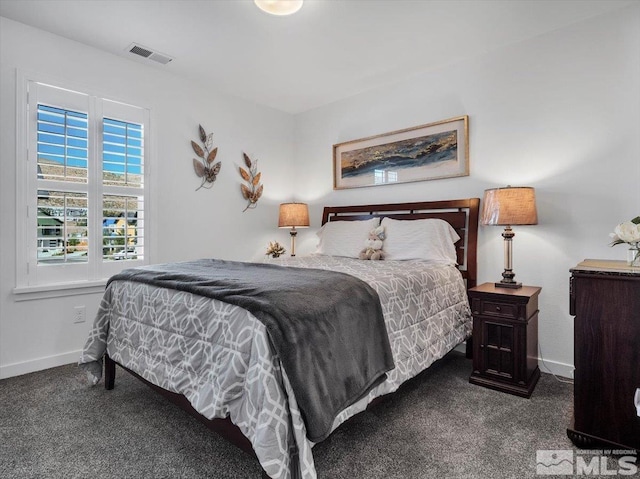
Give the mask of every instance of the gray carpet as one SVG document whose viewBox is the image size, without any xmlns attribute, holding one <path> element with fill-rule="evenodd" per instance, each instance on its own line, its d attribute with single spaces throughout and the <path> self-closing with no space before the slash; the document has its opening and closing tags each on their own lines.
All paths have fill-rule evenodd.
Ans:
<svg viewBox="0 0 640 479">
<path fill-rule="evenodd" d="M 395 394 L 369 410 L 355 417 L 313 449 L 319 478 L 394 478 L 513 478 L 536 477 L 536 449 L 568 449 L 573 448 L 565 433 L 571 414 L 572 385 L 560 383 L 550 375 L 543 374 L 530 400 L 468 384 L 471 362 L 455 351 L 405 385 Z M 87 386 L 84 375 L 76 366 L 69 365 L 0 381 L 0 478 L 260 478 L 260 469 L 253 458 L 228 443 L 124 371 L 118 368 L 115 389 L 107 392 L 101 384 L 91 389 Z"/>
</svg>

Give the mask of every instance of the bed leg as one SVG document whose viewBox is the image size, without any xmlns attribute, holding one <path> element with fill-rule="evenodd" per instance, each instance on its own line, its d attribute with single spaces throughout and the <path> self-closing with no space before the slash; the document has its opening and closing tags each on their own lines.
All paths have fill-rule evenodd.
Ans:
<svg viewBox="0 0 640 479">
<path fill-rule="evenodd" d="M 465 354 L 467 359 L 472 359 L 473 357 L 473 337 L 469 337 L 466 341 L 466 350 Z"/>
<path fill-rule="evenodd" d="M 104 373 L 105 389 L 110 390 L 114 389 L 115 376 L 116 370 L 116 364 L 106 353 L 104 356 L 104 369 L 105 369 Z"/>
</svg>

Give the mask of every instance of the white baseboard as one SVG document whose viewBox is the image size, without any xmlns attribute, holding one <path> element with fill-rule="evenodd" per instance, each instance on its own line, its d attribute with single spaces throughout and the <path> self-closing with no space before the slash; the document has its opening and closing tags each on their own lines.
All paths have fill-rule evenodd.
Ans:
<svg viewBox="0 0 640 479">
<path fill-rule="evenodd" d="M 29 373 L 78 362 L 82 352 L 81 350 L 77 350 L 57 355 L 34 359 L 32 360 L 16 363 L 0 366 L 0 379 L 4 379 Z"/>
<path fill-rule="evenodd" d="M 547 359 L 542 360 L 538 357 L 538 362 L 541 373 L 548 373 L 565 378 L 574 379 L 574 371 L 575 369 L 573 365 L 559 362 Z"/>
<path fill-rule="evenodd" d="M 79 360 L 82 350 L 77 350 L 58 355 L 51 356 L 18 363 L 0 366 L 0 379 L 8 378 L 68 364 L 75 363 Z M 573 379 L 574 366 L 547 359 L 543 361 L 539 360 L 539 365 L 541 372 L 554 374 L 561 377 Z M 465 344 L 463 342 L 454 349 L 459 352 L 465 354 Z"/>
<path fill-rule="evenodd" d="M 559 362 L 547 359 L 541 360 L 541 358 L 538 358 L 538 362 L 541 373 L 548 373 L 565 378 L 573 379 L 574 366 L 572 365 Z M 464 354 L 466 352 L 466 348 L 465 343 L 461 343 L 453 349 Z"/>
</svg>

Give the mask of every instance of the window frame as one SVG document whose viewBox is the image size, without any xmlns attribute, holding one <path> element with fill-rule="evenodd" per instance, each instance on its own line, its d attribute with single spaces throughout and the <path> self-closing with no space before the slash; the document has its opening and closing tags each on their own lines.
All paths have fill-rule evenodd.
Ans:
<svg viewBox="0 0 640 479">
<path fill-rule="evenodd" d="M 150 166 L 153 160 L 151 117 L 150 108 L 123 101 L 114 95 L 105 95 L 70 81 L 16 70 L 16 286 L 13 291 L 16 301 L 88 293 L 103 291 L 108 278 L 122 269 L 149 263 L 152 250 L 149 239 L 151 235 Z M 88 170 L 87 183 L 58 182 L 65 187 L 62 191 L 86 190 L 88 199 L 89 257 L 87 263 L 71 264 L 37 265 L 37 193 L 38 189 L 37 164 L 37 104 L 52 104 L 40 100 L 37 95 L 37 84 L 60 90 L 62 94 L 85 96 L 87 101 L 88 127 Z M 142 193 L 144 222 L 142 235 L 143 239 L 144 259 L 121 261 L 104 261 L 103 254 L 103 197 L 117 192 L 125 196 Z M 142 124 L 144 130 L 142 142 L 144 183 L 141 188 L 124 186 L 105 186 L 102 175 L 103 151 L 103 118 L 113 119 Z M 74 104 L 62 102 L 54 106 L 66 109 L 74 109 Z"/>
</svg>

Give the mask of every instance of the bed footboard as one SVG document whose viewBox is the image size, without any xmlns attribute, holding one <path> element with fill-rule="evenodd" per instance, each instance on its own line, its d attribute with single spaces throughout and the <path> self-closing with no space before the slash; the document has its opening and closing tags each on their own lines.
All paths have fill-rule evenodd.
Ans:
<svg viewBox="0 0 640 479">
<path fill-rule="evenodd" d="M 114 389 L 115 377 L 116 367 L 116 363 L 106 353 L 104 356 L 104 377 L 105 389 L 110 390 Z"/>
<path fill-rule="evenodd" d="M 105 389 L 110 390 L 114 389 L 116 365 L 118 364 L 120 367 L 141 381 L 167 399 L 181 408 L 204 424 L 210 429 L 217 433 L 239 448 L 255 457 L 255 453 L 249 440 L 245 437 L 237 426 L 233 424 L 229 418 L 221 418 L 207 419 L 195 410 L 191 405 L 185 396 L 164 389 L 148 381 L 138 374 L 131 370 L 119 364 L 115 361 L 105 354 L 104 359 L 105 369 L 104 373 L 105 385 Z"/>
<path fill-rule="evenodd" d="M 239 428 L 232 423 L 229 418 L 208 420 L 195 411 L 184 396 L 167 391 L 151 383 L 132 371 L 122 366 L 120 366 L 135 377 L 190 414 L 203 423 L 210 429 L 217 433 L 240 449 L 255 457 L 255 454 L 249 441 L 242 433 Z M 106 354 L 104 356 L 104 371 L 105 389 L 109 390 L 113 390 L 115 385 L 116 362 Z M 271 479 L 263 469 L 261 472 L 261 479 Z"/>
</svg>

